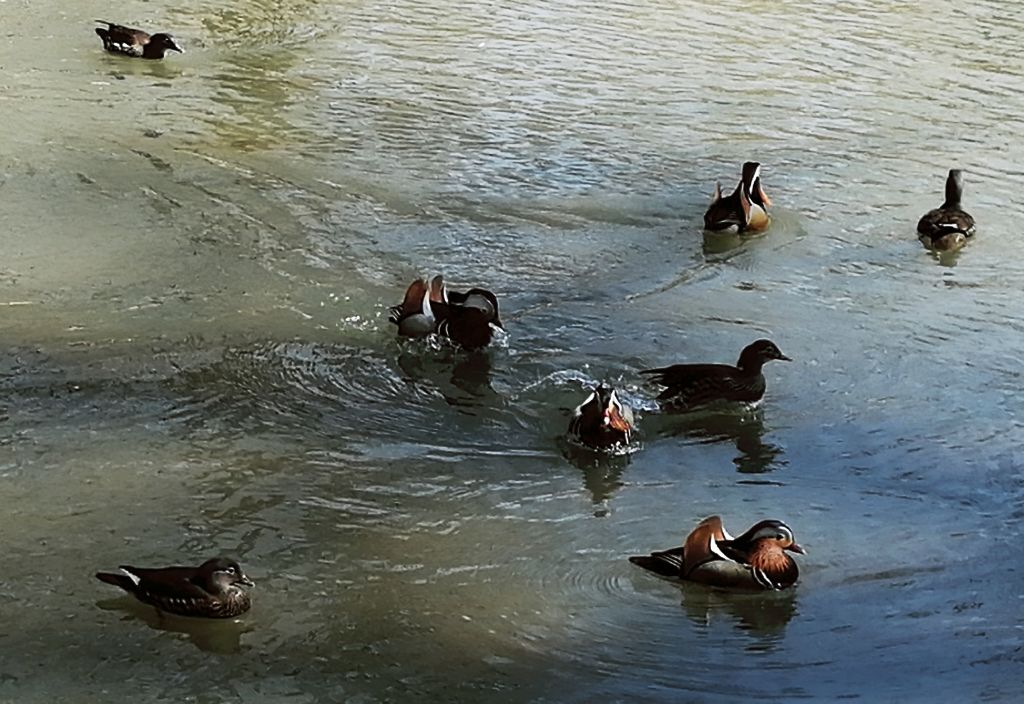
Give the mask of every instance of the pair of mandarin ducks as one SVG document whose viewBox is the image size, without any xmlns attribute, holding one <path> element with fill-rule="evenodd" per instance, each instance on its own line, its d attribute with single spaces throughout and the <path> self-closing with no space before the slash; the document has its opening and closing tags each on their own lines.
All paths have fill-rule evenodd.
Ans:
<svg viewBox="0 0 1024 704">
<path fill-rule="evenodd" d="M 772 519 L 760 521 L 736 539 L 726 531 L 720 517 L 712 516 L 701 522 L 687 537 L 682 546 L 629 558 L 632 563 L 666 578 L 696 582 L 722 588 L 750 590 L 782 590 L 794 585 L 798 577 L 798 565 L 786 552 L 807 554 L 795 541 L 792 530 L 784 522 Z M 182 566 L 155 568 L 120 567 L 120 573 L 97 572 L 96 578 L 123 590 L 141 602 L 155 607 L 161 612 L 190 617 L 225 619 L 242 615 L 251 608 L 251 598 L 246 588 L 255 586 L 236 561 L 224 558 L 213 558 L 196 567 Z"/>
<path fill-rule="evenodd" d="M 740 182 L 729 196 L 723 197 L 720 184 L 716 184 L 711 203 L 704 215 L 705 230 L 715 232 L 755 233 L 763 231 L 770 223 L 768 212 L 771 202 L 765 191 L 760 178 L 760 163 L 747 162 L 742 165 Z M 950 169 L 945 186 L 945 201 L 937 208 L 931 210 L 921 217 L 917 225 L 918 238 L 927 248 L 939 251 L 954 251 L 960 249 L 975 233 L 975 223 L 973 217 L 962 209 L 961 203 L 963 192 L 963 171 L 958 169 Z"/>
</svg>

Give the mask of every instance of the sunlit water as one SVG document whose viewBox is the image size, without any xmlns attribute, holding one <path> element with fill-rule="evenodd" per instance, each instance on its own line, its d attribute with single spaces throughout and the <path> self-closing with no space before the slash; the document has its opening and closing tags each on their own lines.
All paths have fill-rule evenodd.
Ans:
<svg viewBox="0 0 1024 704">
<path fill-rule="evenodd" d="M 0 1 L 0 518 L 5 558 L 0 580 L 0 701 L 777 701 L 847 697 L 870 701 L 1019 701 L 1024 694 L 1022 537 L 1022 239 L 1015 221 L 1024 184 L 1022 17 L 1012 3 L 624 3 L 200 2 L 111 4 Z M 732 595 L 662 582 L 628 564 L 627 555 L 677 544 L 697 519 L 718 512 L 735 533 L 763 516 L 786 519 L 807 551 L 798 588 L 783 595 Z M 218 553 L 237 557 L 257 583 L 254 610 L 236 624 L 160 618 L 91 578 L 98 568 L 195 562 Z M 384 312 L 415 275 L 441 271 L 455 284 L 488 284 L 501 296 L 508 340 L 481 358 L 395 341 Z M 657 414 L 637 370 L 680 361 L 733 361 L 747 342 L 769 335 L 795 362 L 766 367 L 770 392 L 760 412 L 673 418 Z M 568 413 L 597 379 L 617 383 L 640 408 L 640 450 L 603 461 L 563 443 Z M 776 218 L 768 235 L 746 241 L 702 238 L 701 217 L 716 179 L 731 189 L 743 160 L 759 159 Z M 977 239 L 959 256 L 938 260 L 916 243 L 913 223 L 939 201 L 949 167 L 966 169 L 965 204 L 980 224 Z M 155 64 L 104 55 L 89 23 L 96 17 L 173 30 L 189 52 Z"/>
</svg>

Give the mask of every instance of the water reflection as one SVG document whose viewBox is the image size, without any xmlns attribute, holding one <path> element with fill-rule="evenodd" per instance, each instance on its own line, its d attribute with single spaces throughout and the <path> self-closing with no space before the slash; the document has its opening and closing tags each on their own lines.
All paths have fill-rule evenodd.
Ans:
<svg viewBox="0 0 1024 704">
<path fill-rule="evenodd" d="M 426 380 L 436 387 L 451 406 L 478 406 L 498 396 L 491 384 L 493 363 L 489 352 L 474 352 L 468 353 L 449 348 L 434 353 L 424 345 L 413 343 L 414 347 L 403 351 L 397 359 L 397 364 L 408 379 L 417 381 Z"/>
<path fill-rule="evenodd" d="M 687 616 L 697 625 L 706 627 L 723 618 L 758 638 L 755 648 L 759 650 L 770 650 L 774 648 L 790 621 L 797 614 L 796 590 L 792 589 L 781 592 L 747 593 L 728 592 L 685 583 L 682 587 L 682 607 Z"/>
<path fill-rule="evenodd" d="M 737 233 L 704 231 L 703 236 L 703 251 L 705 255 L 714 255 L 723 254 L 740 247 L 744 243 L 744 238 Z"/>
<path fill-rule="evenodd" d="M 658 416 L 657 427 L 654 431 L 659 436 L 685 436 L 701 443 L 733 442 L 738 453 L 732 460 L 739 473 L 756 474 L 770 472 L 785 466 L 785 450 L 781 445 L 763 440 L 766 431 L 762 409 L 742 413 L 712 412 Z"/>
<path fill-rule="evenodd" d="M 571 463 L 582 471 L 585 490 L 590 491 L 595 516 L 599 517 L 606 516 L 610 510 L 608 503 L 612 497 L 624 484 L 621 477 L 631 460 L 631 454 L 612 454 L 585 447 L 569 441 L 563 436 L 560 440 L 563 456 Z"/>
<path fill-rule="evenodd" d="M 125 597 L 100 600 L 96 605 L 106 611 L 118 611 L 125 614 L 121 621 L 141 620 L 150 628 L 154 630 L 185 634 L 193 645 L 200 650 L 223 655 L 241 652 L 241 635 L 254 630 L 241 619 L 226 619 L 216 620 L 181 617 L 166 613 L 132 599 Z"/>
</svg>

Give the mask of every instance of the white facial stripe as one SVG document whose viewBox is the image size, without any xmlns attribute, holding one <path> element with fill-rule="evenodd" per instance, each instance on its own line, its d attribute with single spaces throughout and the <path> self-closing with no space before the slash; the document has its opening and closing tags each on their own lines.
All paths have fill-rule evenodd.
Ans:
<svg viewBox="0 0 1024 704">
<path fill-rule="evenodd" d="M 721 528 L 723 535 L 726 540 L 730 541 L 734 540 L 734 537 L 725 529 L 724 524 L 721 524 Z"/>
<path fill-rule="evenodd" d="M 121 568 L 120 572 L 122 572 L 132 581 L 135 586 L 139 585 L 141 581 L 139 577 L 127 570 L 128 569 Z"/>
</svg>

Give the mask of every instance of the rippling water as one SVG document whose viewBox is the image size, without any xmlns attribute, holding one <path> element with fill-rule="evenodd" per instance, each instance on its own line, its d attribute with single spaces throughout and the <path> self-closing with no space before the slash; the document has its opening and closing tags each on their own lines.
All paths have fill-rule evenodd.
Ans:
<svg viewBox="0 0 1024 704">
<path fill-rule="evenodd" d="M 6 563 L 0 582 L 0 701 L 106 700 L 177 701 L 716 701 L 860 698 L 867 701 L 1017 701 L 1023 696 L 1024 582 L 1018 562 L 1024 487 L 1021 456 L 1022 266 L 1012 215 L 1023 186 L 1021 16 L 1005 3 L 663 3 L 246 2 L 106 5 L 0 1 L 0 154 L 0 496 Z M 808 550 L 798 588 L 782 595 L 732 595 L 664 583 L 630 566 L 625 556 L 676 544 L 699 518 L 720 512 L 734 532 L 767 515 L 787 520 Z M 254 611 L 235 624 L 160 618 L 91 579 L 98 568 L 194 561 L 218 553 L 236 556 L 258 583 Z M 487 284 L 500 294 L 509 339 L 482 357 L 396 341 L 383 313 L 415 275 L 441 271 L 455 284 Z M 757 413 L 663 417 L 636 371 L 685 360 L 733 362 L 745 343 L 767 335 L 796 361 L 767 367 L 769 397 Z M 596 380 L 613 381 L 640 410 L 640 449 L 602 459 L 563 442 L 569 412 Z M 716 179 L 731 188 L 742 160 L 758 159 L 776 207 L 770 233 L 754 239 L 702 238 L 701 217 Z M 919 215 L 940 203 L 945 172 L 954 165 L 967 171 L 965 200 L 980 234 L 959 256 L 937 258 L 921 249 L 912 230 Z M 94 16 L 173 31 L 189 52 L 156 64 L 103 55 L 89 23 Z"/>
</svg>

